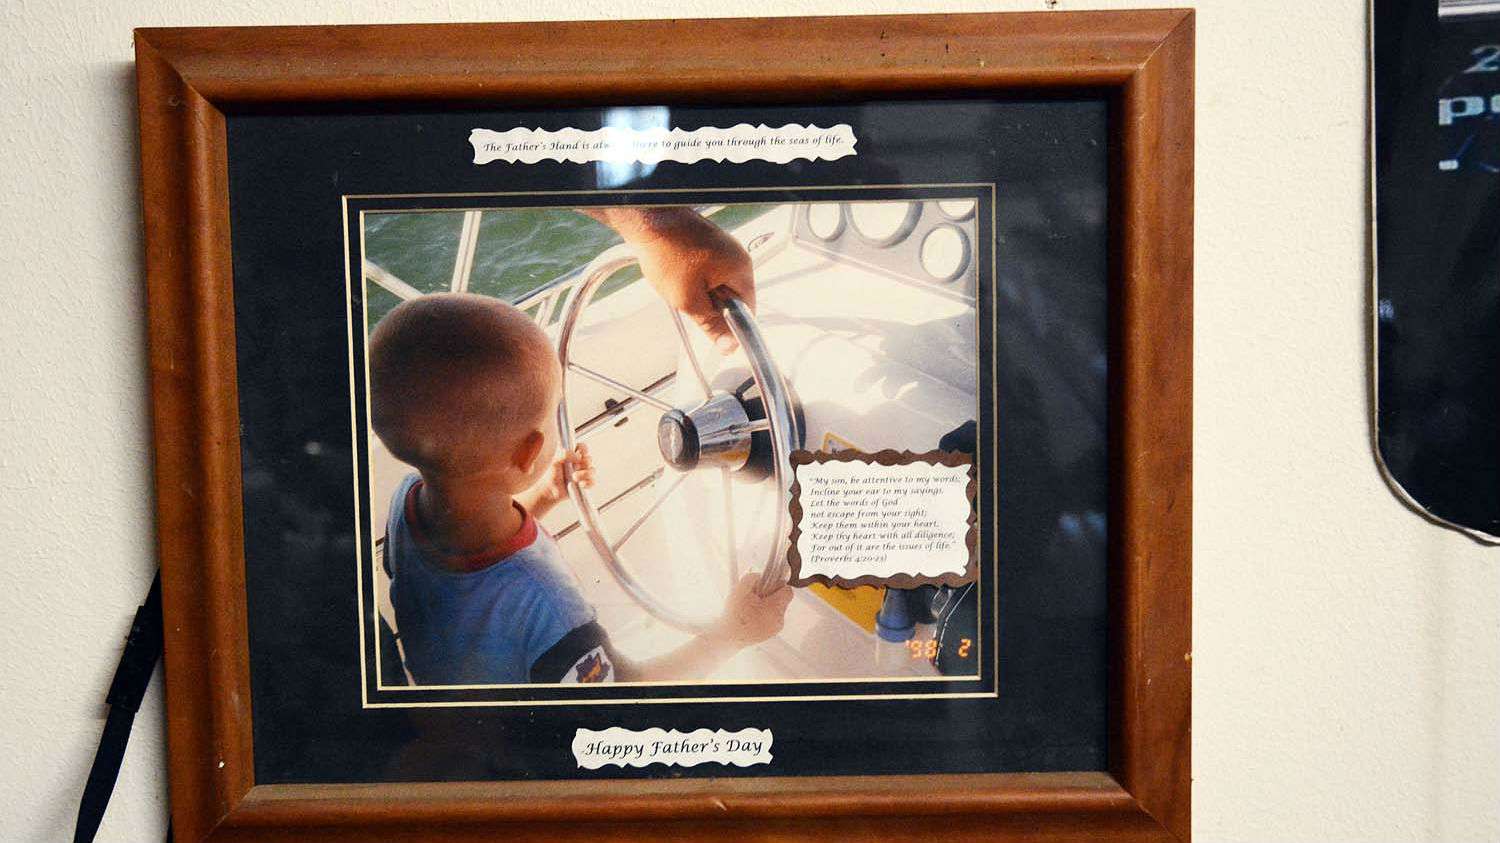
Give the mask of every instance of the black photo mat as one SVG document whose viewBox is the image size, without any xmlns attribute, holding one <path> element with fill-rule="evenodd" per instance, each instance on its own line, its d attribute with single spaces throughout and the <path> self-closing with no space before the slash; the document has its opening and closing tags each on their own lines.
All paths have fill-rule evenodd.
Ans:
<svg viewBox="0 0 1500 843">
<path fill-rule="evenodd" d="M 848 123 L 858 139 L 857 154 L 834 161 L 661 164 L 627 184 L 602 189 L 598 167 L 567 163 L 475 165 L 467 138 L 474 127 L 601 128 L 605 110 L 231 114 L 227 120 L 255 766 L 257 783 L 871 774 L 1104 769 L 1106 760 L 1107 564 L 1111 236 L 1110 108 L 1100 100 L 948 101 L 739 108 L 672 107 L 675 127 Z M 982 627 L 996 626 L 973 698 L 877 699 L 849 695 L 911 694 L 914 688 L 789 686 L 753 691 L 775 701 L 721 701 L 748 695 L 738 686 L 539 688 L 506 698 L 578 704 L 487 705 L 494 693 L 443 692 L 429 708 L 374 708 L 361 674 L 360 627 L 369 620 L 370 598 L 356 583 L 356 558 L 369 559 L 369 496 L 356 478 L 366 463 L 362 362 L 362 286 L 355 273 L 361 209 L 775 202 L 990 196 L 979 203 L 979 244 L 979 401 Z M 576 728 L 770 729 L 776 737 L 771 765 L 579 769 L 569 749 Z"/>
</svg>

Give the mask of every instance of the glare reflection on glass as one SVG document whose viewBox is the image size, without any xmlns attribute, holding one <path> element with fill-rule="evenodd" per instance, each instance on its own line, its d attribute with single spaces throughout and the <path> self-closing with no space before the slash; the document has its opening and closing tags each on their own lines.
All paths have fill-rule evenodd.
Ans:
<svg viewBox="0 0 1500 843">
<path fill-rule="evenodd" d="M 638 131 L 657 129 L 670 129 L 670 108 L 663 106 L 644 107 L 621 107 L 609 108 L 604 111 L 603 127 Z M 596 163 L 597 186 L 602 189 L 616 188 L 649 175 L 655 170 L 657 164 L 635 161 L 600 161 Z"/>
</svg>

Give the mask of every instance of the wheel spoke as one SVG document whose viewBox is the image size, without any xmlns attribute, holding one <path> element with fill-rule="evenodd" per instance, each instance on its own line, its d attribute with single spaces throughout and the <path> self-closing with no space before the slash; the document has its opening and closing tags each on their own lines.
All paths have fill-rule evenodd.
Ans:
<svg viewBox="0 0 1500 843">
<path fill-rule="evenodd" d="M 660 491 L 648 507 L 630 526 L 610 548 L 612 552 L 617 552 L 664 503 L 667 499 L 687 478 L 689 474 L 683 473 L 677 475 L 666 488 Z"/>
<path fill-rule="evenodd" d="M 729 575 L 729 585 L 731 592 L 739 579 L 739 569 L 736 550 L 737 546 L 737 536 L 734 517 L 734 510 L 732 488 L 732 480 L 729 468 L 721 468 L 725 508 L 725 526 L 727 570 Z"/>
<path fill-rule="evenodd" d="M 677 309 L 667 305 L 683 349 L 702 391 L 705 400 L 712 399 L 712 390 L 699 361 L 693 349 L 691 341 L 681 314 Z"/>
<path fill-rule="evenodd" d="M 600 413 L 573 428 L 574 444 L 586 441 L 597 434 L 615 427 L 627 420 L 641 402 L 633 396 L 626 396 L 623 400 L 609 405 Z M 642 390 L 648 394 L 657 394 L 675 383 L 676 373 L 672 372 Z"/>
<path fill-rule="evenodd" d="M 768 419 L 762 418 L 731 427 L 728 432 L 735 434 L 740 434 L 760 432 L 770 430 L 770 424 Z"/>
<path fill-rule="evenodd" d="M 647 393 L 641 391 L 575 362 L 569 361 L 568 366 L 569 370 L 589 378 L 599 383 L 621 391 L 641 401 L 664 411 L 671 411 L 675 409 L 672 405 Z"/>
</svg>

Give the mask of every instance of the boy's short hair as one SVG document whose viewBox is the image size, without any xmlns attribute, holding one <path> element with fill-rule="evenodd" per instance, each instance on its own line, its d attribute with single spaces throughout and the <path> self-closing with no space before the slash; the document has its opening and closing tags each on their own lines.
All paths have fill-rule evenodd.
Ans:
<svg viewBox="0 0 1500 843">
<path fill-rule="evenodd" d="M 545 334 L 525 313 L 495 298 L 466 293 L 434 294 L 401 303 L 380 321 L 369 339 L 371 426 L 390 452 L 424 474 L 461 473 L 464 467 L 514 443 L 544 422 L 559 375 L 557 359 Z"/>
</svg>

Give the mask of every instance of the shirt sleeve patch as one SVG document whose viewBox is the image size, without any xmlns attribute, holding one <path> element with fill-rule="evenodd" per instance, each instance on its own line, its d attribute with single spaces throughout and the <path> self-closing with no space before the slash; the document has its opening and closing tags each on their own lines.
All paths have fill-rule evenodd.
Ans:
<svg viewBox="0 0 1500 843">
<path fill-rule="evenodd" d="M 615 682 L 614 667 L 603 646 L 596 646 L 574 662 L 560 681 L 564 684 L 586 684 Z"/>
</svg>

